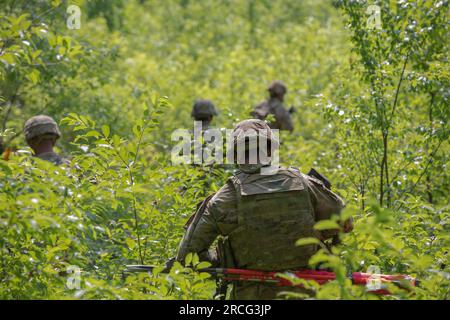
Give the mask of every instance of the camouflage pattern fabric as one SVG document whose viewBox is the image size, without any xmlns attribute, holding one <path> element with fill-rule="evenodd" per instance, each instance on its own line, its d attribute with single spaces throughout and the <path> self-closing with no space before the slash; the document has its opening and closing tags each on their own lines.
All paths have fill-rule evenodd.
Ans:
<svg viewBox="0 0 450 320">
<path fill-rule="evenodd" d="M 312 225 L 317 221 L 330 218 L 334 214 L 339 214 L 344 205 L 342 200 L 335 194 L 324 187 L 321 181 L 302 174 L 293 168 L 287 169 L 280 168 L 278 174 L 267 177 L 256 174 L 236 174 L 212 197 L 203 204 L 203 210 L 198 210 L 188 228 L 179 248 L 177 257 L 178 261 L 184 261 L 185 256 L 190 252 L 198 253 L 203 260 L 209 257 L 208 250 L 218 236 L 228 237 L 236 260 L 236 267 L 280 271 L 307 267 L 307 259 L 315 252 L 315 248 L 295 247 L 295 240 L 301 237 L 310 236 L 313 232 Z M 274 299 L 281 288 L 268 284 L 244 283 L 246 284 L 233 284 L 233 299 Z M 331 237 L 332 234 L 318 235 L 318 237 Z M 289 288 L 290 292 L 301 290 L 297 288 Z M 252 260 L 245 255 L 251 254 Z M 240 183 L 239 190 L 235 187 Z"/>
<path fill-rule="evenodd" d="M 235 126 L 232 136 L 235 147 L 239 144 L 246 144 L 246 139 L 252 136 L 260 137 L 267 140 L 271 142 L 271 144 L 278 148 L 280 142 L 277 140 L 269 126 L 263 121 L 258 119 L 248 119 L 242 121 Z"/>
<path fill-rule="evenodd" d="M 290 113 L 285 108 L 282 101 L 278 98 L 272 97 L 268 100 L 263 102 L 255 107 L 251 114 L 254 118 L 258 119 L 263 120 L 270 114 L 274 115 L 276 121 L 268 124 L 273 129 L 293 131 L 293 125 Z"/>
<path fill-rule="evenodd" d="M 294 245 L 299 238 L 313 236 L 314 215 L 311 201 L 302 177 L 299 172 L 289 169 L 281 169 L 274 175 L 249 174 L 241 173 L 231 178 L 236 191 L 238 227 L 228 235 L 238 268 L 261 270 L 265 271 L 301 268 L 306 267 L 309 259 L 317 250 L 316 245 L 300 247 Z"/>
<path fill-rule="evenodd" d="M 57 124 L 54 119 L 48 116 L 44 115 L 39 115 L 31 118 L 27 120 L 24 126 L 24 132 L 25 138 L 27 142 L 36 137 L 46 135 L 54 135 L 57 139 L 61 137 L 61 133 Z"/>
</svg>

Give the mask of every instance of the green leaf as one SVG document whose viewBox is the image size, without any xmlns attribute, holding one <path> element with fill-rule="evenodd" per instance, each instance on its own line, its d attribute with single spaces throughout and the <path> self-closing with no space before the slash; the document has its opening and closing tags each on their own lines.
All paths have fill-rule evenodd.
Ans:
<svg viewBox="0 0 450 320">
<path fill-rule="evenodd" d="M 185 259 L 185 265 L 188 266 L 191 264 L 193 256 L 192 253 L 188 253 Z"/>
<path fill-rule="evenodd" d="M 127 238 L 126 237 L 125 241 L 129 249 L 133 249 L 136 245 L 136 243 L 133 239 Z"/>
<path fill-rule="evenodd" d="M 100 135 L 100 133 L 94 130 L 92 130 L 85 134 L 86 137 L 94 137 L 98 138 Z"/>
<path fill-rule="evenodd" d="M 9 64 L 12 65 L 16 63 L 16 58 L 14 54 L 10 53 L 6 53 L 0 56 L 0 60 L 4 61 Z"/>
<path fill-rule="evenodd" d="M 335 221 L 329 220 L 321 220 L 314 225 L 314 229 L 319 231 L 322 230 L 335 229 L 339 229 L 340 227 Z"/>
<path fill-rule="evenodd" d="M 39 81 L 40 76 L 40 72 L 38 70 L 34 69 L 32 71 L 28 73 L 27 77 L 33 84 L 37 84 Z"/>
<path fill-rule="evenodd" d="M 308 237 L 306 238 L 302 238 L 296 241 L 296 245 L 299 246 L 310 245 L 314 244 L 318 244 L 320 243 L 318 239 L 313 237 Z"/>
<path fill-rule="evenodd" d="M 110 127 L 107 125 L 103 125 L 101 129 L 103 134 L 105 137 L 109 137 L 110 133 Z"/>
</svg>

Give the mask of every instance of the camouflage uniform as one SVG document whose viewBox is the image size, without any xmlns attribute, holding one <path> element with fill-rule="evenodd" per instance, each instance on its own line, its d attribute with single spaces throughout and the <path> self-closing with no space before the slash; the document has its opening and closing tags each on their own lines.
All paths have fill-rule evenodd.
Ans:
<svg viewBox="0 0 450 320">
<path fill-rule="evenodd" d="M 269 124 L 272 129 L 276 129 L 283 130 L 293 131 L 293 126 L 291 116 L 289 111 L 284 108 L 283 102 L 283 98 L 287 91 L 286 87 L 282 82 L 278 81 L 274 81 L 268 88 L 270 94 L 270 98 L 268 100 L 261 103 L 255 107 L 251 114 L 254 118 L 262 120 L 266 119 L 269 114 L 273 114 L 275 118 L 275 122 Z"/>
<path fill-rule="evenodd" d="M 43 115 L 39 115 L 31 118 L 27 120 L 24 126 L 24 132 L 27 143 L 31 146 L 33 140 L 38 142 L 44 139 L 48 139 L 56 141 L 61 137 L 61 133 L 57 124 L 51 117 Z M 56 165 L 69 164 L 68 160 L 64 159 L 53 151 L 47 152 L 36 155 L 37 158 L 51 162 Z"/>
<path fill-rule="evenodd" d="M 296 168 L 280 168 L 275 175 L 263 175 L 259 172 L 252 173 L 240 172 L 231 177 L 219 191 L 206 199 L 188 223 L 187 230 L 179 248 L 177 259 L 183 261 L 188 252 L 198 253 L 201 259 L 213 259 L 209 248 L 217 237 L 227 237 L 234 267 L 248 269 L 277 271 L 301 269 L 308 267 L 308 260 L 318 250 L 315 245 L 296 247 L 295 243 L 299 238 L 316 236 L 322 239 L 330 237 L 337 233 L 319 234 L 312 229 L 316 221 L 330 218 L 334 214 L 339 214 L 344 205 L 342 200 L 335 194 L 326 188 L 321 181 L 301 173 Z M 290 288 L 277 287 L 271 284 L 243 282 L 233 284 L 233 299 L 274 299 L 279 291 L 290 291 L 305 292 L 300 288 Z M 255 122 L 265 122 L 258 120 L 247 121 L 251 127 Z"/>
<path fill-rule="evenodd" d="M 200 151 L 208 147 L 206 142 L 204 140 L 204 135 L 207 134 L 210 129 L 210 123 L 213 117 L 218 114 L 216 109 L 213 103 L 209 100 L 204 99 L 196 100 L 192 108 L 191 116 L 197 121 L 202 121 L 202 129 L 200 135 L 200 139 L 196 140 L 192 139 L 191 144 L 191 153 L 196 157 L 194 152 L 196 146 Z M 204 163 L 212 160 L 210 159 L 203 159 Z M 212 163 L 206 165 L 206 167 L 211 167 Z M 202 156 L 201 158 L 196 160 L 202 161 Z M 194 134 L 192 131 L 192 135 L 194 138 Z M 201 155 L 203 156 L 203 151 Z"/>
</svg>

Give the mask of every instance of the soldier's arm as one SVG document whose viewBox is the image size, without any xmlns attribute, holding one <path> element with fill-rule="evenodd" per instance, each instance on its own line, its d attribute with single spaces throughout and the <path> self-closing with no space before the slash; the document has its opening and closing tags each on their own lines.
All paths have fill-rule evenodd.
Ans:
<svg viewBox="0 0 450 320">
<path fill-rule="evenodd" d="M 235 192 L 230 184 L 228 183 L 214 195 L 206 205 L 204 210 L 199 209 L 197 213 L 199 216 L 194 218 L 192 222 L 188 227 L 179 247 L 177 258 L 178 261 L 183 262 L 188 253 L 197 253 L 200 259 L 209 261 L 214 260 L 209 251 L 210 246 L 219 235 L 226 235 L 236 226 L 237 222 L 235 215 Z"/>
<path fill-rule="evenodd" d="M 211 260 L 208 250 L 211 245 L 219 234 L 219 231 L 215 220 L 208 210 L 209 203 L 205 210 L 197 212 L 196 214 L 201 215 L 189 225 L 185 234 L 180 244 L 176 258 L 178 262 L 183 262 L 188 253 L 197 253 L 201 260 Z"/>
<path fill-rule="evenodd" d="M 309 193 L 310 193 L 315 215 L 315 220 L 317 221 L 330 219 L 334 215 L 340 215 L 342 210 L 345 206 L 343 200 L 336 194 L 330 190 L 326 188 L 322 182 L 312 177 L 306 176 L 308 185 Z M 341 222 L 342 228 L 344 232 L 349 232 L 352 230 L 353 226 L 351 218 Z M 338 234 L 339 230 L 327 230 L 322 232 L 322 236 L 327 239 L 332 237 L 337 234 Z"/>
<path fill-rule="evenodd" d="M 251 116 L 257 119 L 264 120 L 267 116 L 269 113 L 269 107 L 266 102 L 264 102 L 254 107 L 253 111 L 251 112 Z"/>
</svg>

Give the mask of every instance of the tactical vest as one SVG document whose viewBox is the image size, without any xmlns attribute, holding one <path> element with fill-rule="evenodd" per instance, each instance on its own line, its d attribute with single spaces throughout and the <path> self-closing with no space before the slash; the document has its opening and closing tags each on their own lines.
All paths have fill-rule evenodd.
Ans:
<svg viewBox="0 0 450 320">
<path fill-rule="evenodd" d="M 309 259 L 317 250 L 316 245 L 300 246 L 295 245 L 296 240 L 305 237 L 313 237 L 314 212 L 306 184 L 300 172 L 293 169 L 281 169 L 274 175 L 267 175 L 239 173 L 231 178 L 237 194 L 237 204 L 238 226 L 228 237 L 237 267 L 242 268 L 264 270 L 285 270 L 306 267 Z"/>
</svg>

